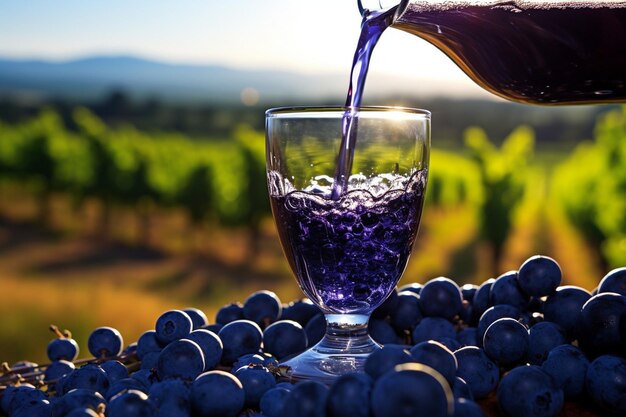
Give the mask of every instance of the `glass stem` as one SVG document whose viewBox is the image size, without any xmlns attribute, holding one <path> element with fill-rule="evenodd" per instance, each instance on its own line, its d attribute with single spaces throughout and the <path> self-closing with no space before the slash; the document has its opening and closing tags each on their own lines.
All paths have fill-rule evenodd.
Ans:
<svg viewBox="0 0 626 417">
<path fill-rule="evenodd" d="M 368 325 L 369 315 L 353 314 L 326 314 L 325 316 L 327 323 L 325 337 L 313 348 L 318 352 L 324 354 L 338 354 L 350 352 L 350 354 L 367 354 L 381 347 L 369 336 L 368 329 Z"/>
</svg>

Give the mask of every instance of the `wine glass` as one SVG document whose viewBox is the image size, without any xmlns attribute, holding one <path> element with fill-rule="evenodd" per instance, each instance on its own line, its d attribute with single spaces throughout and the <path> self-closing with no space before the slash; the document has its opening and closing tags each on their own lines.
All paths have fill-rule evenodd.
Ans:
<svg viewBox="0 0 626 417">
<path fill-rule="evenodd" d="M 312 379 L 329 382 L 346 373 L 362 370 L 366 357 L 380 346 L 368 335 L 368 321 L 371 313 L 386 299 L 396 286 L 406 266 L 419 226 L 427 179 L 430 142 L 430 113 L 424 110 L 387 107 L 296 107 L 271 109 L 266 112 L 266 157 L 269 194 L 274 218 L 285 255 L 301 289 L 324 313 L 327 323 L 325 336 L 317 345 L 283 363 L 293 379 Z M 342 141 L 342 132 L 352 132 L 353 141 Z M 338 175 L 340 165 L 349 167 L 344 175 Z"/>
</svg>

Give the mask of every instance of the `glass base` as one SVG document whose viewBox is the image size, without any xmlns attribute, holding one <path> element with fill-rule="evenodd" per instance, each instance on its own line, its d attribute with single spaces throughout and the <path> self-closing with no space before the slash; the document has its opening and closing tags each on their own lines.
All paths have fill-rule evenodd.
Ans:
<svg viewBox="0 0 626 417">
<path fill-rule="evenodd" d="M 331 384 L 336 379 L 342 375 L 350 373 L 363 371 L 366 358 L 374 351 L 381 348 L 369 335 L 367 327 L 369 315 L 327 314 L 326 318 L 327 324 L 325 336 L 317 345 L 302 353 L 281 363 L 281 365 L 289 367 L 286 373 L 288 378 L 293 381 L 306 380 L 313 380 L 327 384 Z"/>
</svg>

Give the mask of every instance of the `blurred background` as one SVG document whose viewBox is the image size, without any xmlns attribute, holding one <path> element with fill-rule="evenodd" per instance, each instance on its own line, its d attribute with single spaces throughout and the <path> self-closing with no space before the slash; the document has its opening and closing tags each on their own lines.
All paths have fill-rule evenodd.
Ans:
<svg viewBox="0 0 626 417">
<path fill-rule="evenodd" d="M 349 70 L 361 22 L 355 1 L 162 1 L 52 2 L 36 0 L 0 3 L 0 361 L 34 360 L 44 362 L 49 323 L 71 330 L 84 349 L 89 331 L 104 324 L 119 328 L 129 343 L 152 327 L 159 314 L 169 308 L 199 307 L 212 319 L 218 308 L 260 289 L 274 290 L 285 303 L 301 296 L 281 251 L 267 200 L 264 165 L 264 109 L 276 106 L 340 104 L 345 100 Z M 566 282 L 592 290 L 609 269 L 626 264 L 626 111 L 620 106 L 532 107 L 504 102 L 482 91 L 439 51 L 419 38 L 391 29 L 384 34 L 374 56 L 363 102 L 374 105 L 402 105 L 429 109 L 433 115 L 431 173 L 421 231 L 402 283 L 426 281 L 441 274 L 462 283 L 478 283 L 517 267 L 532 254 L 550 255 L 561 264 Z"/>
</svg>

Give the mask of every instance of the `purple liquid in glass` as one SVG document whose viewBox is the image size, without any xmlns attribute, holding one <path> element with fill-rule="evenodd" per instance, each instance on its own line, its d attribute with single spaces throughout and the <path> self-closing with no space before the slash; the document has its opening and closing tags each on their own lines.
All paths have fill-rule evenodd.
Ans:
<svg viewBox="0 0 626 417">
<path fill-rule="evenodd" d="M 347 191 L 338 199 L 329 198 L 332 186 L 322 187 L 313 185 L 302 191 L 294 190 L 282 195 L 279 191 L 287 181 L 275 172 L 270 172 L 270 199 L 281 242 L 290 265 L 304 293 L 319 304 L 327 313 L 345 313 L 368 314 L 386 298 L 396 285 L 406 266 L 418 228 L 422 210 L 426 179 L 426 170 L 420 170 L 407 177 L 391 174 L 382 174 L 352 188 L 349 181 Z"/>
</svg>

